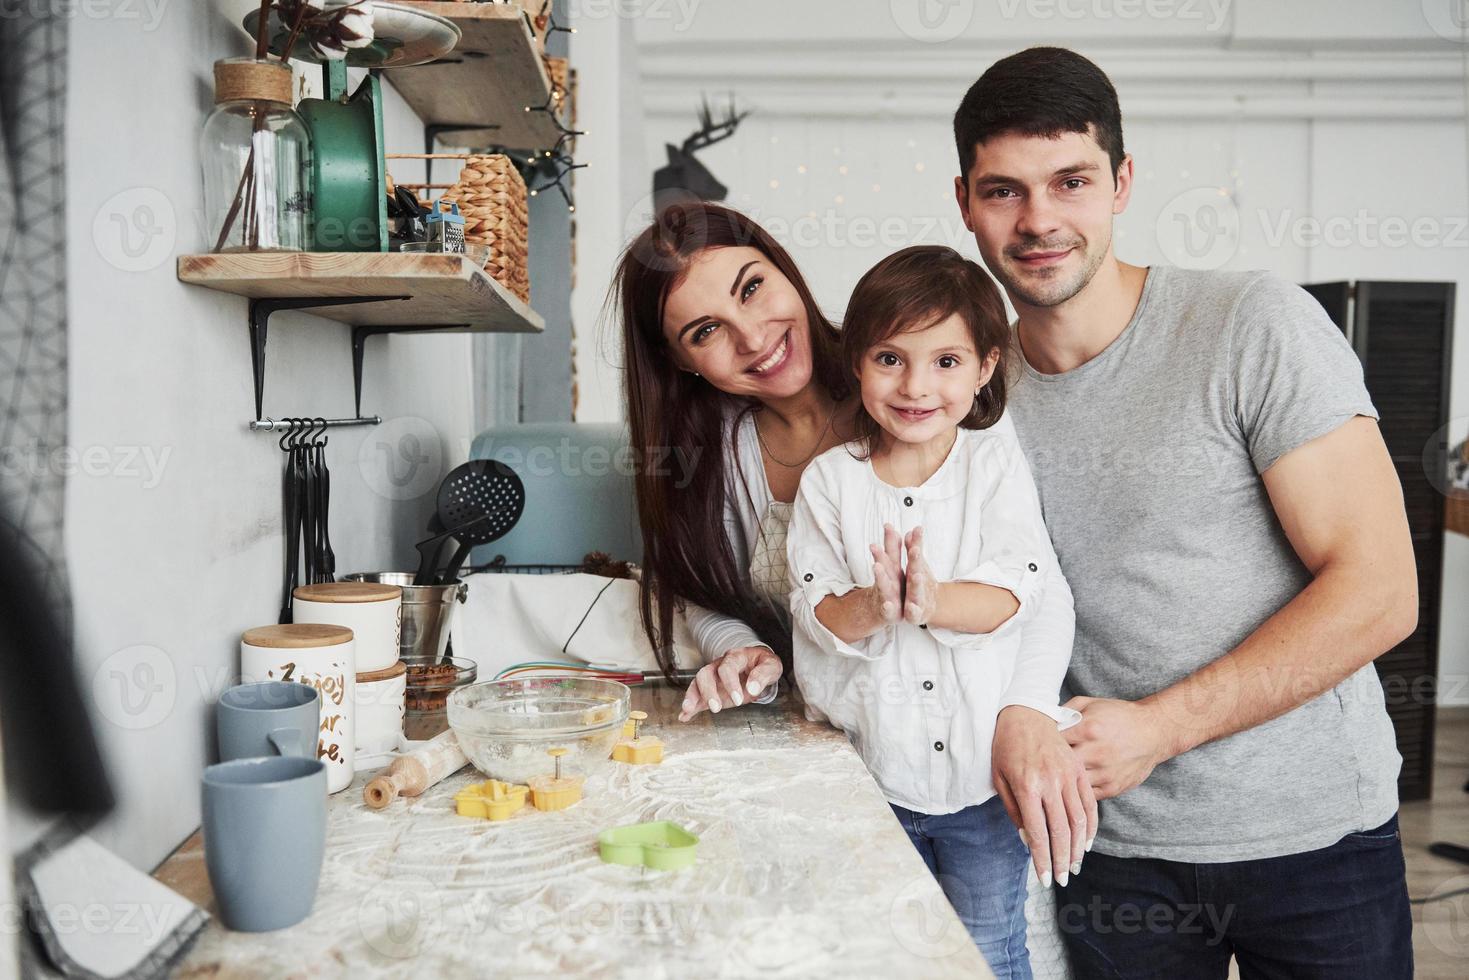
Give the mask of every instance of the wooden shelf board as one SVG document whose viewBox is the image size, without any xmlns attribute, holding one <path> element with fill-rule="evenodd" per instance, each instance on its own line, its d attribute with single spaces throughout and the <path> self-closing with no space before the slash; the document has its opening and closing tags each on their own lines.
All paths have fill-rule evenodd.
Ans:
<svg viewBox="0 0 1469 980">
<path fill-rule="evenodd" d="M 534 36 L 519 5 L 413 2 L 412 6 L 453 21 L 463 31 L 459 44 L 444 62 L 389 70 L 383 73 L 425 123 L 475 123 L 498 124 L 500 128 L 448 133 L 442 138 L 446 146 L 479 146 L 498 145 L 517 150 L 549 149 L 555 145 L 561 133 L 549 112 L 526 112 L 524 107 L 546 105 L 552 87 Z"/>
<path fill-rule="evenodd" d="M 440 254 L 267 252 L 182 255 L 178 257 L 177 274 L 181 281 L 254 299 L 321 297 L 404 296 L 408 299 L 309 309 L 312 314 L 354 325 L 436 328 L 455 327 L 464 332 L 540 333 L 544 330 L 544 320 L 514 295 L 463 256 Z"/>
</svg>

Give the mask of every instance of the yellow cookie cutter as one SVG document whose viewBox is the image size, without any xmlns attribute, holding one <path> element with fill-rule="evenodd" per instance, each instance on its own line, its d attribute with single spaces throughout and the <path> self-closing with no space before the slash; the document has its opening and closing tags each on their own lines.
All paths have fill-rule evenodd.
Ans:
<svg viewBox="0 0 1469 980">
<path fill-rule="evenodd" d="M 511 784 L 498 780 L 490 780 L 482 783 L 472 784 L 454 795 L 458 815 L 496 821 L 505 820 L 524 807 L 529 787 L 522 785 Z"/>
<path fill-rule="evenodd" d="M 552 811 L 564 809 L 580 801 L 582 794 L 583 777 L 577 776 L 562 777 L 560 757 L 568 753 L 565 747 L 556 747 L 548 750 L 548 754 L 555 759 L 555 771 L 553 776 L 542 775 L 534 776 L 528 780 L 531 802 L 539 811 Z"/>
<path fill-rule="evenodd" d="M 628 724 L 632 726 L 631 734 L 624 728 L 624 738 L 615 745 L 612 754 L 613 760 L 629 764 L 654 764 L 661 763 L 663 756 L 663 743 L 656 737 L 640 737 L 640 725 L 648 717 L 646 712 L 634 711 L 630 714 Z"/>
</svg>

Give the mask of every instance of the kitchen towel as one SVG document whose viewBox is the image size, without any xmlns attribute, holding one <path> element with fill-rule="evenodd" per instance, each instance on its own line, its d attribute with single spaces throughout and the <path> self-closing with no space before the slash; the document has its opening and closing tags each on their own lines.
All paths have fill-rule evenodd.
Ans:
<svg viewBox="0 0 1469 980">
<path fill-rule="evenodd" d="M 83 834 L 51 847 L 39 846 L 29 853 L 17 879 L 17 893 L 48 960 L 60 975 L 109 978 L 139 978 L 163 976 L 192 943 L 209 918 L 203 910 Z M 52 975 L 42 963 L 28 962 L 26 975 Z"/>
<path fill-rule="evenodd" d="M 491 680 L 496 673 L 516 663 L 534 660 L 565 660 L 637 670 L 658 670 L 657 662 L 642 626 L 639 611 L 639 584 L 635 581 L 580 573 L 539 575 L 506 573 L 484 573 L 467 576 L 468 596 L 457 616 L 451 637 L 455 654 L 477 662 L 479 680 Z M 676 665 L 681 669 L 698 667 L 703 663 L 682 615 L 675 619 L 673 641 Z"/>
</svg>

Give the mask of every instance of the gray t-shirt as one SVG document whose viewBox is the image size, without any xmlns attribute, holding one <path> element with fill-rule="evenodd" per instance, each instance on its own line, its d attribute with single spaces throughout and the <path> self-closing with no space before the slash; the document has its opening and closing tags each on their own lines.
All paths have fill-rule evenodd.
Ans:
<svg viewBox="0 0 1469 980">
<path fill-rule="evenodd" d="M 1153 266 L 1131 322 L 1111 345 L 1087 363 L 1060 375 L 1043 375 L 1024 364 L 1009 405 L 1040 492 L 1046 523 L 1075 596 L 1076 640 L 1066 684 L 1070 694 L 1136 700 L 1166 687 L 1226 654 L 1304 588 L 1311 579 L 1280 527 L 1260 477 L 1279 457 L 1361 415 L 1376 418 L 1356 356 L 1316 301 L 1297 286 L 1267 273 L 1214 273 Z M 1396 779 L 1401 761 L 1375 669 L 1369 664 L 1337 687 L 1270 722 L 1194 749 L 1159 766 L 1143 784 L 1101 805 L 1096 851 L 1115 856 L 1208 862 L 1260 859 L 1319 848 L 1388 820 L 1397 808 Z M 1228 684 L 1210 697 L 1231 697 Z"/>
</svg>

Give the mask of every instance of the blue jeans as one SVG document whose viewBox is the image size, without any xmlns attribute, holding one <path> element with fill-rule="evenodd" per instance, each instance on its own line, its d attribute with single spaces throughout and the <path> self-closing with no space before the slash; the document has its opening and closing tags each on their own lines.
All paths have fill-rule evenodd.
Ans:
<svg viewBox="0 0 1469 980">
<path fill-rule="evenodd" d="M 1241 980 L 1412 980 L 1411 918 L 1396 815 L 1377 829 L 1349 835 L 1326 848 L 1268 859 L 1204 864 L 1086 854 L 1082 869 L 1057 896 L 1058 925 L 1078 978 L 1224 979 L 1231 954 L 1238 960 Z"/>
<path fill-rule="evenodd" d="M 983 803 L 951 814 L 928 815 L 890 804 L 902 826 L 935 877 L 998 980 L 1028 980 L 1032 977 L 1026 942 L 1025 902 L 1029 856 L 998 795 Z"/>
</svg>

